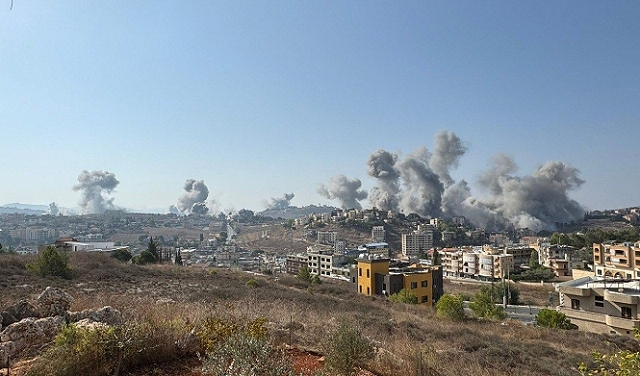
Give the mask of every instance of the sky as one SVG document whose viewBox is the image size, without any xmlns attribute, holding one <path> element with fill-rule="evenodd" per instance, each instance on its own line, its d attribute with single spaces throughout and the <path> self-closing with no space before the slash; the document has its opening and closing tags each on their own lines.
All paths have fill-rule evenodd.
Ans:
<svg viewBox="0 0 640 376">
<path fill-rule="evenodd" d="M 455 133 L 467 149 L 450 171 L 454 181 L 466 180 L 476 196 L 487 195 L 477 181 L 498 152 L 510 156 L 519 169 L 513 174 L 525 177 L 549 161 L 560 161 L 577 169 L 584 183 L 570 190 L 569 196 L 587 210 L 640 206 L 639 142 L 640 133 L 640 2 L 634 1 L 272 1 L 39 1 L 0 1 L 0 203 L 50 204 L 77 210 L 83 192 L 74 189 L 84 171 L 102 171 L 114 174 L 119 184 L 104 197 L 115 205 L 129 210 L 166 212 L 185 193 L 184 186 L 191 179 L 207 183 L 212 210 L 264 209 L 268 200 L 293 192 L 292 206 L 338 204 L 317 191 L 338 173 L 361 181 L 363 190 L 371 190 L 377 183 L 367 172 L 367 159 L 380 148 L 403 157 L 422 147 L 433 151 L 435 135 L 444 130 Z"/>
</svg>

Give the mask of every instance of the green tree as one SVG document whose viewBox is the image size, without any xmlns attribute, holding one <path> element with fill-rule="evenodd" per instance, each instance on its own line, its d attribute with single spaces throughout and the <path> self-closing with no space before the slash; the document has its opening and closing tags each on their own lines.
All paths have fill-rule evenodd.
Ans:
<svg viewBox="0 0 640 376">
<path fill-rule="evenodd" d="M 322 284 L 322 281 L 319 276 L 320 275 L 314 274 L 312 278 L 311 279 L 311 284 L 319 285 Z"/>
<path fill-rule="evenodd" d="M 144 251 L 140 253 L 140 255 L 133 257 L 132 262 L 135 264 L 140 265 L 144 265 L 157 262 L 157 260 L 152 253 L 148 250 L 144 250 Z"/>
<path fill-rule="evenodd" d="M 403 288 L 398 293 L 392 294 L 389 298 L 390 301 L 408 304 L 416 304 L 418 303 L 418 299 L 416 295 L 411 291 L 407 289 Z"/>
<path fill-rule="evenodd" d="M 155 260 L 150 262 L 162 262 L 161 255 L 162 250 L 157 241 L 152 238 L 154 237 L 150 237 L 148 245 L 146 251 L 147 251 L 152 255 Z"/>
<path fill-rule="evenodd" d="M 536 269 L 540 267 L 539 260 L 538 252 L 536 250 L 532 250 L 529 260 L 529 265 L 531 269 Z"/>
<path fill-rule="evenodd" d="M 312 279 L 312 278 L 309 267 L 308 266 L 304 266 L 300 268 L 298 274 L 297 273 L 297 278 L 305 282 L 310 283 L 311 283 Z"/>
<path fill-rule="evenodd" d="M 468 307 L 479 317 L 491 319 L 501 320 L 506 318 L 506 314 L 503 307 L 494 303 L 495 300 L 492 297 L 492 293 L 491 288 L 482 285 L 480 292 L 475 294 Z"/>
<path fill-rule="evenodd" d="M 565 329 L 567 330 L 572 328 L 571 321 L 562 313 L 555 310 L 547 309 L 541 309 L 536 316 L 536 322 L 538 326 L 548 328 Z"/>
<path fill-rule="evenodd" d="M 43 276 L 51 276 L 60 277 L 66 279 L 72 279 L 73 273 L 68 264 L 68 257 L 66 253 L 57 251 L 53 245 L 49 245 L 41 252 L 36 260 L 32 263 L 27 264 L 27 268 L 33 272 Z"/>
<path fill-rule="evenodd" d="M 437 249 L 435 249 L 433 250 L 432 259 L 432 265 L 440 265 L 441 263 L 441 258 L 439 253 Z"/>
<path fill-rule="evenodd" d="M 463 299 L 460 295 L 444 294 L 438 301 L 436 305 L 436 315 L 439 317 L 449 319 L 455 321 L 461 321 L 465 319 L 466 315 L 464 309 L 464 304 Z"/>
<path fill-rule="evenodd" d="M 120 248 L 111 252 L 111 257 L 112 257 L 121 261 L 126 262 L 130 261 L 132 259 L 132 255 L 130 251 L 126 248 Z"/>
</svg>

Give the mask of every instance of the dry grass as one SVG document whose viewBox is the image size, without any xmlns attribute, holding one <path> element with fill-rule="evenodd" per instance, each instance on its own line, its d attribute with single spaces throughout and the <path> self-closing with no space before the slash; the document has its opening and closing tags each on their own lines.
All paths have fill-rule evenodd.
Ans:
<svg viewBox="0 0 640 376">
<path fill-rule="evenodd" d="M 62 287 L 76 298 L 71 310 L 79 310 L 110 305 L 122 311 L 127 321 L 147 321 L 178 320 L 186 325 L 197 325 L 208 317 L 219 317 L 244 323 L 262 317 L 276 343 L 286 343 L 318 351 L 329 329 L 343 318 L 361 326 L 365 334 L 378 348 L 376 357 L 367 367 L 380 375 L 531 375 L 576 375 L 575 367 L 581 362 L 590 362 L 592 350 L 609 353 L 621 348 L 638 350 L 638 342 L 620 337 L 607 337 L 580 332 L 543 329 L 523 325 L 517 322 L 502 323 L 470 320 L 459 323 L 438 319 L 430 307 L 385 303 L 379 298 L 357 295 L 350 285 L 340 282 L 327 282 L 309 289 L 290 276 L 259 276 L 225 270 L 212 274 L 206 269 L 192 269 L 165 265 L 142 267 L 122 264 L 101 255 L 78 254 L 71 257 L 71 265 L 79 275 L 71 281 L 41 278 L 23 271 L 19 262 L 0 258 L 0 283 L 4 283 L 1 304 L 13 303 L 21 298 L 32 298 L 48 285 Z M 251 278 L 258 280 L 258 287 L 252 288 L 245 284 Z M 17 278 L 4 278 L 7 269 Z M 18 287 L 26 283 L 31 287 Z"/>
</svg>

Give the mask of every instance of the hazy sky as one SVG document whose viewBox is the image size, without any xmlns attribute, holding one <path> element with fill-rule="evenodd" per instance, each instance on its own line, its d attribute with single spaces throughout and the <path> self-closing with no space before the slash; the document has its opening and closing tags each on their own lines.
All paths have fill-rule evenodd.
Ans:
<svg viewBox="0 0 640 376">
<path fill-rule="evenodd" d="M 220 208 L 263 210 L 265 200 L 294 192 L 293 205 L 335 204 L 315 191 L 337 173 L 362 180 L 365 190 L 376 184 L 367 174 L 367 157 L 379 147 L 404 156 L 423 145 L 431 150 L 435 133 L 444 129 L 457 133 L 468 149 L 451 176 L 473 183 L 498 151 L 513 156 L 523 176 L 548 161 L 561 161 L 578 168 L 585 183 L 570 196 L 589 209 L 614 208 L 640 205 L 640 1 L 227 1 L 59 1 L 17 0 L 0 2 L 0 204 L 17 202 L 77 208 L 81 193 L 72 189 L 83 169 L 113 172 L 120 183 L 110 197 L 116 205 L 130 209 L 166 211 L 182 194 L 186 179 L 204 180 Z"/>
</svg>

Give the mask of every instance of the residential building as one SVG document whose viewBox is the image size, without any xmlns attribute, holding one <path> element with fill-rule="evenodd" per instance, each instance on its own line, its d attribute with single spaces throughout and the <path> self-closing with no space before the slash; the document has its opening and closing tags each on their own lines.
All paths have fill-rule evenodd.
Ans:
<svg viewBox="0 0 640 376">
<path fill-rule="evenodd" d="M 505 253 L 505 249 L 500 249 L 485 245 L 481 247 L 447 248 L 440 251 L 444 276 L 449 276 L 471 278 L 483 280 L 492 280 L 501 279 L 507 276 L 515 267 L 513 254 Z"/>
<path fill-rule="evenodd" d="M 337 241 L 338 233 L 336 232 L 326 232 L 318 231 L 317 234 L 317 242 L 321 244 L 333 244 Z"/>
<path fill-rule="evenodd" d="M 556 288 L 560 296 L 560 303 L 557 310 L 567 316 L 581 330 L 598 333 L 609 334 L 619 334 L 633 337 L 636 330 L 640 329 L 640 282 L 636 279 L 614 279 L 589 276 L 559 284 Z"/>
<path fill-rule="evenodd" d="M 427 253 L 427 251 L 433 247 L 433 231 L 416 231 L 406 234 L 402 234 L 402 255 L 407 256 L 419 257 Z"/>
<path fill-rule="evenodd" d="M 307 264 L 311 274 L 315 274 L 324 277 L 331 277 L 333 268 L 337 266 L 343 266 L 346 262 L 346 258 L 344 255 L 334 254 L 332 250 L 320 250 L 316 251 L 307 251 Z"/>
<path fill-rule="evenodd" d="M 386 231 L 384 227 L 385 226 L 373 226 L 371 234 L 371 242 L 374 243 L 378 243 L 385 242 L 386 240 Z"/>
<path fill-rule="evenodd" d="M 432 267 L 424 267 L 418 266 L 397 268 L 391 267 L 389 258 L 382 258 L 376 255 L 364 255 L 358 259 L 357 274 L 356 273 L 357 282 L 357 288 L 359 293 L 370 296 L 372 295 L 389 296 L 398 293 L 401 289 L 406 289 L 415 294 L 418 299 L 418 303 L 423 304 L 434 305 L 443 294 L 442 268 L 438 266 Z"/>
<path fill-rule="evenodd" d="M 390 257 L 390 252 L 388 243 L 384 242 L 380 242 L 376 243 L 371 243 L 363 244 L 358 247 L 358 252 L 371 254 L 380 256 L 385 258 Z"/>
<path fill-rule="evenodd" d="M 285 269 L 286 273 L 291 274 L 297 275 L 301 268 L 308 265 L 308 258 L 306 254 L 291 254 L 286 256 Z"/>
<path fill-rule="evenodd" d="M 611 243 L 593 244 L 593 257 L 595 273 L 596 277 L 632 279 L 633 278 L 640 278 L 640 242 L 634 243 L 623 243 L 615 244 Z"/>
</svg>

